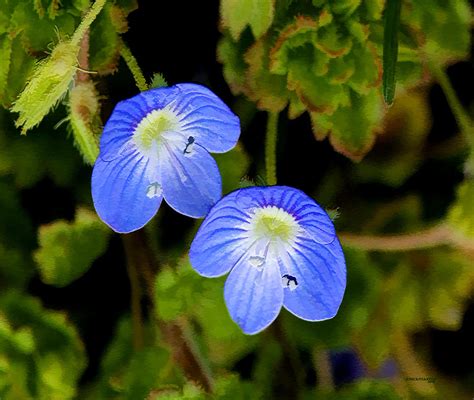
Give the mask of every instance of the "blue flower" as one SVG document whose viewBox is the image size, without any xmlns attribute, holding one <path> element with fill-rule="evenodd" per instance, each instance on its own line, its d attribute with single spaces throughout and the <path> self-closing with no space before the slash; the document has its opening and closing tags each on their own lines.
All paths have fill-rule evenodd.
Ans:
<svg viewBox="0 0 474 400">
<path fill-rule="evenodd" d="M 346 270 L 344 256 L 332 222 L 326 212 L 309 197 L 299 190 L 283 186 L 245 188 L 235 191 L 225 197 L 214 206 L 202 224 L 191 246 L 190 253 L 191 264 L 198 273 L 206 277 L 217 277 L 230 272 L 224 288 L 224 297 L 231 317 L 246 334 L 255 334 L 269 326 L 277 318 L 282 306 L 299 318 L 310 321 L 320 321 L 334 317 L 341 303 L 346 285 Z"/>
<path fill-rule="evenodd" d="M 218 97 L 205 87 L 195 84 L 179 84 L 172 87 L 152 89 L 117 104 L 104 128 L 101 139 L 99 156 L 94 166 L 92 177 L 92 194 L 96 211 L 103 221 L 117 232 L 125 233 L 140 229 L 155 215 L 163 199 L 177 212 L 195 218 L 204 217 L 210 209 L 221 197 L 221 178 L 215 161 L 209 152 L 220 153 L 228 151 L 235 146 L 240 134 L 239 119 Z"/>
</svg>

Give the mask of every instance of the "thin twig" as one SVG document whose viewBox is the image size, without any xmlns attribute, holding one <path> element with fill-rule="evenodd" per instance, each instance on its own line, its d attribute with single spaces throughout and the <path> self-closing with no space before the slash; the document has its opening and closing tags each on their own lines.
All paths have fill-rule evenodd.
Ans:
<svg viewBox="0 0 474 400">
<path fill-rule="evenodd" d="M 175 361 L 181 368 L 187 377 L 199 385 L 210 394 L 213 391 L 214 383 L 211 375 L 209 369 L 203 361 L 187 324 L 185 321 L 169 322 L 160 320 L 156 317 L 157 326 L 163 334 L 165 340 L 169 346 Z M 148 295 L 151 303 L 157 307 L 155 300 L 155 292 L 154 277 L 158 269 L 157 262 L 143 230 L 139 230 L 125 236 L 130 245 L 129 249 L 132 259 L 132 263 L 136 263 L 137 269 L 141 275 L 146 286 Z M 155 316 L 158 314 L 154 312 Z"/>
<path fill-rule="evenodd" d="M 141 304 L 142 293 L 137 269 L 136 261 L 133 256 L 132 243 L 128 236 L 122 236 L 124 246 L 127 260 L 127 272 L 129 277 L 131 289 L 131 298 L 132 320 L 133 343 L 133 347 L 136 351 L 142 349 L 144 344 L 144 334 L 142 313 Z"/>
<path fill-rule="evenodd" d="M 474 242 L 453 231 L 453 230 L 444 224 L 440 224 L 431 228 L 416 232 L 406 234 L 394 235 L 364 235 L 342 232 L 338 235 L 342 243 L 347 246 L 369 251 L 397 252 L 431 248 L 446 245 L 458 247 L 470 251 L 474 250 Z"/>
</svg>

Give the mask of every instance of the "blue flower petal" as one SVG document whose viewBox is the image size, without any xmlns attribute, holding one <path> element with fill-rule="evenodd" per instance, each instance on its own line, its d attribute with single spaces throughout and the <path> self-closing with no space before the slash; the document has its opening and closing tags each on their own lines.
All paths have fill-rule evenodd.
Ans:
<svg viewBox="0 0 474 400">
<path fill-rule="evenodd" d="M 134 146 L 128 145 L 124 150 L 119 158 L 109 161 L 98 158 L 94 166 L 92 177 L 92 195 L 95 208 L 101 219 L 115 231 L 121 233 L 126 233 L 134 231 L 144 226 L 156 213 L 162 200 L 162 195 L 150 198 L 146 195 L 150 182 L 149 162 L 137 152 Z"/>
<path fill-rule="evenodd" d="M 224 295 L 227 307 L 232 319 L 240 326 L 244 333 L 249 334 L 255 334 L 261 331 L 270 325 L 277 317 L 281 309 L 283 298 L 283 289 L 281 282 L 280 270 L 276 264 L 258 268 L 250 264 L 247 258 L 243 258 L 231 271 L 225 284 Z"/>
<path fill-rule="evenodd" d="M 104 127 L 100 143 L 100 156 L 103 160 L 108 161 L 120 156 L 127 143 L 132 137 L 135 129 L 142 119 L 148 114 L 154 110 L 163 108 L 175 99 L 178 93 L 178 89 L 174 87 L 168 88 L 161 88 L 149 90 L 141 93 L 129 99 L 119 102 L 116 106 Z"/>
<path fill-rule="evenodd" d="M 193 136 L 196 142 L 210 152 L 215 153 L 227 152 L 235 146 L 238 140 L 240 133 L 240 125 L 239 118 L 211 91 L 203 86 L 195 84 L 180 84 L 176 85 L 180 92 L 172 108 L 180 116 L 182 127 L 182 132 L 187 136 Z"/>
<path fill-rule="evenodd" d="M 322 245 L 314 242 L 311 238 L 298 237 L 297 242 L 291 250 L 285 254 L 279 253 L 279 262 L 282 276 L 289 275 L 298 283 L 294 287 L 284 287 L 284 307 L 299 318 L 310 321 L 318 321 L 328 319 L 335 316 L 342 301 L 346 285 L 346 267 L 342 248 L 337 238 L 329 244 Z"/>
<path fill-rule="evenodd" d="M 319 206 L 314 200 L 303 192 L 294 188 L 283 186 L 272 186 L 267 188 L 262 192 L 264 205 L 276 206 L 282 208 L 294 216 L 296 220 L 308 233 L 316 242 L 322 244 L 331 243 L 336 237 L 335 229 L 332 221 L 324 209 Z"/>
<path fill-rule="evenodd" d="M 204 217 L 215 203 L 221 198 L 222 190 L 221 177 L 216 163 L 208 151 L 196 143 L 189 152 L 185 154 L 186 143 L 182 135 L 175 133 L 167 133 L 159 155 L 159 161 L 161 173 L 161 182 L 163 189 L 163 195 L 167 203 L 179 213 L 196 218 Z"/>
<path fill-rule="evenodd" d="M 200 227 L 191 245 L 189 253 L 191 264 L 196 271 L 203 276 L 208 277 L 218 277 L 228 272 L 241 258 L 249 250 L 250 246 L 248 239 L 248 232 L 242 225 L 246 223 L 248 216 L 237 208 L 235 202 L 226 197 L 224 201 L 219 202 L 210 212 L 203 223 Z"/>
</svg>

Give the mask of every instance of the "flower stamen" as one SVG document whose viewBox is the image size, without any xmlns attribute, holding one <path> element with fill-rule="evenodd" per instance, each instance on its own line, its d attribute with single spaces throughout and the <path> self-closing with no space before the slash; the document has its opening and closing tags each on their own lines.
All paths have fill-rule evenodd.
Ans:
<svg viewBox="0 0 474 400">
<path fill-rule="evenodd" d="M 158 144 L 164 132 L 171 131 L 178 131 L 180 128 L 180 124 L 177 115 L 168 108 L 164 108 L 162 109 L 154 110 L 149 113 L 143 118 L 135 129 L 133 136 L 133 140 L 140 151 L 146 153 L 152 148 L 154 144 Z"/>
</svg>

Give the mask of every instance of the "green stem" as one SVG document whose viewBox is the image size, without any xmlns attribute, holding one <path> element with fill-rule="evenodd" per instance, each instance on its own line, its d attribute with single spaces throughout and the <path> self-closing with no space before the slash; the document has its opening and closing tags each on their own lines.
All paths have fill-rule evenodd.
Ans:
<svg viewBox="0 0 474 400">
<path fill-rule="evenodd" d="M 120 54 L 126 63 L 132 74 L 135 80 L 137 86 L 140 91 L 144 91 L 148 90 L 148 86 L 145 78 L 142 71 L 139 66 L 136 59 L 133 55 L 128 47 L 122 41 Z"/>
<path fill-rule="evenodd" d="M 71 39 L 71 44 L 75 45 L 79 45 L 82 38 L 104 6 L 107 0 L 97 0 L 90 9 L 76 30 Z"/>
<path fill-rule="evenodd" d="M 268 114 L 266 135 L 265 152 L 266 175 L 267 185 L 276 185 L 277 181 L 276 168 L 276 147 L 277 139 L 278 117 L 279 113 L 269 112 Z"/>
<path fill-rule="evenodd" d="M 446 73 L 438 63 L 432 61 L 428 61 L 429 68 L 440 85 L 461 131 L 471 148 L 471 151 L 474 151 L 474 127 L 471 119 L 464 109 L 457 96 Z"/>
</svg>

